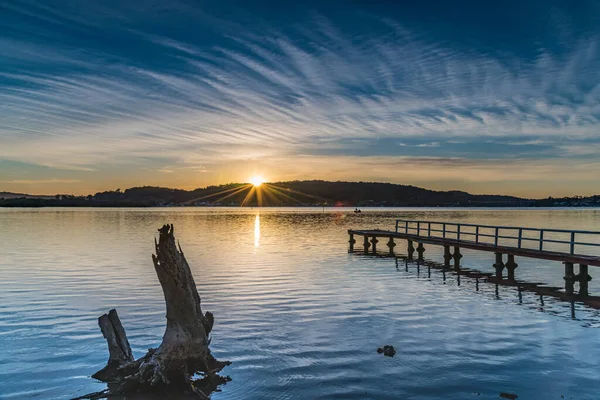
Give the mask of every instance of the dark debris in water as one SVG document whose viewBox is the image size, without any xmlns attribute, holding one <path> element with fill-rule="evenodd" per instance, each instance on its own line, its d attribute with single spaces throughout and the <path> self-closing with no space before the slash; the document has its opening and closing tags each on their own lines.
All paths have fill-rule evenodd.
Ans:
<svg viewBox="0 0 600 400">
<path fill-rule="evenodd" d="M 393 357 L 396 353 L 396 352 L 393 346 L 389 345 L 386 345 L 382 347 L 384 348 L 378 348 L 377 351 L 379 354 L 383 353 L 385 357 L 386 356 Z"/>
<path fill-rule="evenodd" d="M 502 398 L 504 398 L 508 399 L 513 400 L 518 398 L 518 395 L 510 393 L 502 392 L 501 392 L 499 396 Z"/>
</svg>

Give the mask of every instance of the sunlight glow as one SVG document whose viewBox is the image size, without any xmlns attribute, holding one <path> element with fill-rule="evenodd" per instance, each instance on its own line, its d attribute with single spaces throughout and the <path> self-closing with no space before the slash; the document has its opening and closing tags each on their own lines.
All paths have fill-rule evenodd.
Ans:
<svg viewBox="0 0 600 400">
<path fill-rule="evenodd" d="M 260 187 L 264 182 L 264 179 L 260 176 L 254 176 L 250 178 L 250 183 L 256 187 Z"/>
</svg>

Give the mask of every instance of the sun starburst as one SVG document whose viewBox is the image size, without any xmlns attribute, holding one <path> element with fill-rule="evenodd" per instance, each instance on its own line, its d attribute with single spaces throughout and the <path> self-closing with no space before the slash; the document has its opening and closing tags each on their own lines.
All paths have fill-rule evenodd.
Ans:
<svg viewBox="0 0 600 400">
<path fill-rule="evenodd" d="M 260 176 L 254 176 L 250 178 L 250 183 L 255 187 L 259 187 L 264 183 L 264 179 Z"/>
</svg>

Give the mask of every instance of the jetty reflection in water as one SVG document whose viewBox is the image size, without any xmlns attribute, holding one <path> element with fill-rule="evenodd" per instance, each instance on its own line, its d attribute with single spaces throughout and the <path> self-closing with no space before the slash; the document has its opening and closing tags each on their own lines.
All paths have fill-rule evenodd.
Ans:
<svg viewBox="0 0 600 400">
<path fill-rule="evenodd" d="M 523 292 L 531 293 L 536 295 L 536 310 L 563 317 L 567 315 L 563 311 L 547 310 L 543 307 L 547 304 L 543 296 L 569 304 L 569 315 L 570 319 L 576 319 L 576 309 L 583 307 L 590 307 L 596 310 L 600 310 L 600 296 L 580 296 L 576 294 L 566 294 L 563 288 L 548 286 L 542 283 L 533 282 L 501 280 L 496 279 L 494 274 L 473 270 L 463 267 L 459 270 L 452 269 L 440 263 L 426 259 L 422 260 L 414 260 L 405 255 L 391 255 L 383 253 L 365 255 L 364 251 L 356 250 L 351 252 L 360 256 L 387 258 L 394 259 L 396 271 L 402 269 L 407 273 L 413 271 L 417 278 L 421 278 L 422 270 L 426 271 L 427 279 L 432 280 L 432 269 L 440 275 L 443 284 L 447 284 L 448 274 L 455 276 L 456 287 L 465 286 L 465 281 L 461 280 L 461 276 L 467 277 L 474 286 L 475 292 L 480 292 L 481 283 L 494 288 L 494 299 L 501 300 L 500 288 L 506 288 L 502 295 L 509 299 L 515 293 L 517 297 L 517 304 L 523 305 Z M 468 291 L 461 294 L 468 297 Z M 600 319 L 600 311 L 596 315 Z M 470 290 L 470 285 L 465 289 Z M 437 278 L 434 273 L 433 279 Z M 532 300 L 530 304 L 535 304 Z"/>
</svg>

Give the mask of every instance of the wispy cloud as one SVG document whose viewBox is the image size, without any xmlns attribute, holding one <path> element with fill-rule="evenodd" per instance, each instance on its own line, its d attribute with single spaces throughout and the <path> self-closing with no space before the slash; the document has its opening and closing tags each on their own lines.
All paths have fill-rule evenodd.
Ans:
<svg viewBox="0 0 600 400">
<path fill-rule="evenodd" d="M 419 143 L 417 144 L 409 144 L 402 142 L 398 142 L 398 145 L 404 147 L 418 147 L 422 148 L 431 147 L 440 147 L 440 142 Z"/>
<path fill-rule="evenodd" d="M 354 142 L 393 139 L 401 147 L 420 148 L 422 157 L 452 157 L 448 143 L 462 143 L 489 138 L 487 149 L 494 159 L 510 158 L 510 154 L 495 151 L 495 141 L 538 149 L 541 157 L 593 156 L 588 143 L 598 140 L 600 116 L 600 35 L 573 42 L 561 55 L 540 47 L 536 56 L 526 60 L 515 55 L 454 48 L 447 43 L 439 43 L 386 18 L 368 17 L 381 28 L 375 33 L 365 30 L 347 31 L 320 15 L 286 29 L 256 23 L 252 29 L 236 30 L 229 26 L 216 34 L 220 39 L 207 44 L 192 36 L 183 39 L 145 30 L 128 9 L 99 12 L 95 18 L 91 12 L 66 13 L 12 5 L 12 17 L 44 21 L 39 27 L 25 26 L 33 32 L 45 31 L 28 41 L 11 29 L 0 41 L 0 60 L 9 67 L 0 70 L 0 158 L 68 169 L 97 170 L 120 164 L 128 169 L 149 168 L 168 174 L 187 168 L 216 169 L 227 163 L 319 153 L 337 157 Z M 46 42 L 54 37 L 63 39 L 75 30 L 87 35 L 86 47 L 69 46 L 68 41 Z M 93 44 L 99 29 L 112 41 L 109 48 Z M 465 148 L 462 157 L 482 158 L 482 147 Z M 565 149 L 565 153 L 548 152 L 548 148 Z M 367 146 L 361 156 L 378 156 L 377 151 L 369 155 Z M 134 46 L 144 47 L 146 52 L 138 52 Z"/>
</svg>

